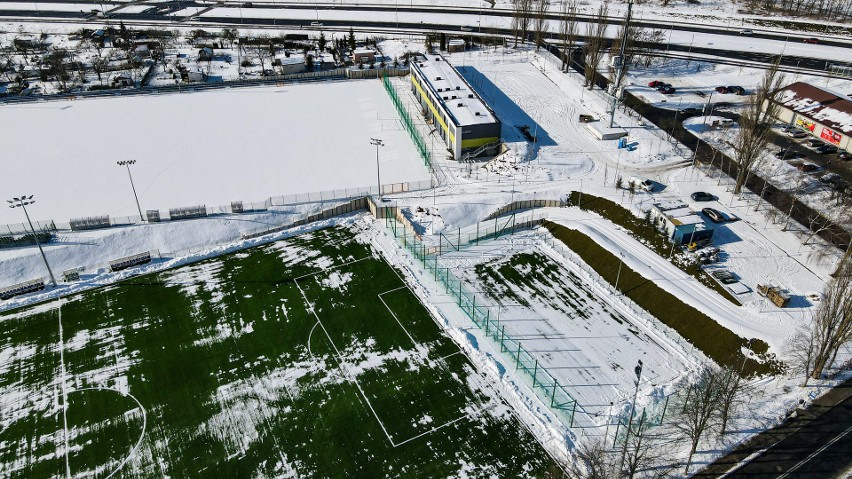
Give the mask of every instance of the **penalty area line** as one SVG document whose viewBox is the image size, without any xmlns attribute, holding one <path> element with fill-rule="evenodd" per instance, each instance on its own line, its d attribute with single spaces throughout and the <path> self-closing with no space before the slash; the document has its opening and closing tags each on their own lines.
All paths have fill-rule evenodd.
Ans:
<svg viewBox="0 0 852 479">
<path fill-rule="evenodd" d="M 443 424 L 439 426 L 434 427 L 422 433 L 398 443 L 393 445 L 394 448 L 401 446 L 407 443 L 415 440 L 435 432 L 441 429 L 454 424 L 470 417 L 475 413 L 481 412 L 481 410 L 468 413 L 460 417 Z"/>
<path fill-rule="evenodd" d="M 338 362 L 338 366 L 344 376 L 348 376 L 355 385 L 383 431 L 391 445 L 395 447 L 394 441 L 364 392 L 357 380 L 357 378 L 344 368 L 342 356 L 339 350 L 333 341 L 328 331 L 316 313 L 314 306 L 308 299 L 297 280 L 294 282 L 299 290 L 305 303 L 311 311 L 311 314 L 316 318 L 317 322 L 324 332 L 336 353 L 336 357 Z"/>
</svg>

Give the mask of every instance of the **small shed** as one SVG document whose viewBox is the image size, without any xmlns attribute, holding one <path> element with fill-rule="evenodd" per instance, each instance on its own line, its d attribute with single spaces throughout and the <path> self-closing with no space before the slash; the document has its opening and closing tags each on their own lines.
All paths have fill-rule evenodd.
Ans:
<svg viewBox="0 0 852 479">
<path fill-rule="evenodd" d="M 352 55 L 352 59 L 354 63 L 375 63 L 375 58 L 376 53 L 374 50 L 365 48 L 358 48 L 353 51 Z"/>
<path fill-rule="evenodd" d="M 279 58 L 281 71 L 284 75 L 288 74 L 301 73 L 305 71 L 305 59 L 301 56 L 292 56 L 286 57 Z"/>
<path fill-rule="evenodd" d="M 450 39 L 447 44 L 447 52 L 461 52 L 465 50 L 465 43 L 463 39 Z"/>
</svg>

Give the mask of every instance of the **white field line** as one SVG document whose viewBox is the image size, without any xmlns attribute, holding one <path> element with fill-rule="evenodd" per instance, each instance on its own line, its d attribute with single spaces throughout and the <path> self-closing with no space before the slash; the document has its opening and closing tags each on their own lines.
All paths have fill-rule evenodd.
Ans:
<svg viewBox="0 0 852 479">
<path fill-rule="evenodd" d="M 131 399 L 136 402 L 137 406 L 141 410 L 143 420 L 142 429 L 140 436 L 136 443 L 129 453 L 116 468 L 108 475 L 103 479 L 109 479 L 119 472 L 123 467 L 135 454 L 141 445 L 145 435 L 147 426 L 147 411 L 136 397 L 129 393 L 125 393 L 116 389 L 105 387 L 89 387 L 78 389 L 71 392 L 80 392 L 89 390 L 102 391 L 111 391 Z"/>
<path fill-rule="evenodd" d="M 398 447 L 429 434 L 433 433 L 440 429 L 454 424 L 469 417 L 475 413 L 481 412 L 481 410 L 471 412 L 464 415 L 439 426 L 434 427 L 422 433 L 398 443 L 393 445 L 394 448 Z"/>
<path fill-rule="evenodd" d="M 397 316 L 387 304 L 382 297 L 383 295 L 403 288 L 407 288 L 407 286 L 403 286 L 394 290 L 388 291 L 377 295 L 380 300 L 390 313 L 402 329 L 412 342 L 415 347 L 416 352 L 420 350 L 420 344 L 417 343 L 400 321 Z"/>
<path fill-rule="evenodd" d="M 69 435 L 67 417 L 67 411 L 68 405 L 66 383 L 66 374 L 64 362 L 64 345 L 61 312 L 62 301 L 60 300 L 57 307 L 58 313 L 59 339 L 60 363 L 60 378 L 63 400 L 62 410 L 63 416 L 64 444 L 65 443 L 64 459 L 67 479 L 71 478 L 69 459 Z"/>
<path fill-rule="evenodd" d="M 318 275 L 319 274 L 336 270 L 353 264 L 359 262 L 372 258 L 372 256 L 365 256 L 365 257 L 342 263 L 328 268 L 320 269 L 314 272 L 305 274 L 294 278 L 293 279 L 294 282 L 298 282 L 298 280 L 309 277 Z"/>
<path fill-rule="evenodd" d="M 311 329 L 307 340 L 307 348 L 310 356 L 314 358 L 314 356 L 311 349 L 311 341 L 312 335 L 314 331 L 319 324 L 317 321 Z"/>
<path fill-rule="evenodd" d="M 339 367 L 344 376 L 349 376 L 358 389 L 376 419 L 391 445 L 395 447 L 393 440 L 361 387 L 355 376 L 350 374 L 344 369 L 343 364 L 342 356 L 339 350 L 334 343 L 329 333 L 316 313 L 313 304 L 309 301 L 297 280 L 293 280 L 301 294 L 306 305 L 310 308 L 311 312 L 317 320 L 317 322 L 323 330 L 336 353 Z"/>
<path fill-rule="evenodd" d="M 459 351 L 454 352 L 442 357 L 437 359 L 437 361 L 443 361 L 450 357 L 460 354 L 464 354 L 463 353 L 461 350 L 457 350 Z"/>
</svg>

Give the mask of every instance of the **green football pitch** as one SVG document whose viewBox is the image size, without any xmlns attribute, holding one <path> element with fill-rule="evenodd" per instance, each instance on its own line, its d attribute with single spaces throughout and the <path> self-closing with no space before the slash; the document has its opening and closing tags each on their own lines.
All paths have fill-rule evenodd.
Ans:
<svg viewBox="0 0 852 479">
<path fill-rule="evenodd" d="M 468 477 L 562 477 L 560 469 L 450 338 L 445 334 L 393 268 L 361 240 L 355 228 L 336 227 L 129 281 L 0 316 L 0 476 L 6 478 L 89 478 Z"/>
</svg>

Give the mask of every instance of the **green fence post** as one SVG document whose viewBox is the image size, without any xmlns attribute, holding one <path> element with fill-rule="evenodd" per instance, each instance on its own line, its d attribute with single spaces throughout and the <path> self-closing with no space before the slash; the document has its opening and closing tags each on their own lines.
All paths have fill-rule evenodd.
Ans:
<svg viewBox="0 0 852 479">
<path fill-rule="evenodd" d="M 555 378 L 554 377 L 553 390 L 552 388 L 551 399 L 551 403 L 550 407 L 554 407 L 553 406 L 555 402 L 555 393 L 557 385 L 558 384 Z"/>
<path fill-rule="evenodd" d="M 502 327 L 500 339 L 501 347 L 501 353 L 504 352 L 504 347 L 503 349 L 504 344 L 505 334 L 505 325 Z"/>
<path fill-rule="evenodd" d="M 659 425 L 662 425 L 667 408 L 670 396 L 667 396 L 665 401 L 664 406 L 662 413 L 660 417 Z"/>
<path fill-rule="evenodd" d="M 475 324 L 476 322 L 476 318 L 475 299 L 475 295 L 473 296 L 472 305 L 472 314 Z"/>
<path fill-rule="evenodd" d="M 486 311 L 485 326 L 486 335 L 488 334 L 489 330 L 489 323 L 490 313 L 490 309 L 487 309 Z"/>
<path fill-rule="evenodd" d="M 571 416 L 569 428 L 573 427 L 573 425 L 576 409 L 577 402 L 576 399 L 573 402 L 573 406 Z"/>
<path fill-rule="evenodd" d="M 478 247 L 479 241 L 479 228 L 480 224 L 479 222 L 475 225 L 477 226 L 476 233 L 476 244 Z"/>
<path fill-rule="evenodd" d="M 533 374 L 533 390 L 536 386 L 536 379 L 538 363 L 538 361 L 536 358 L 535 362 Z"/>
<path fill-rule="evenodd" d="M 517 370 L 520 366 L 521 348 L 521 343 L 522 342 L 518 341 L 518 346 L 517 357 L 516 368 Z"/>
</svg>

